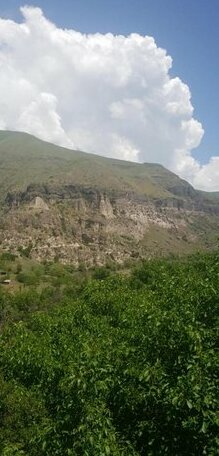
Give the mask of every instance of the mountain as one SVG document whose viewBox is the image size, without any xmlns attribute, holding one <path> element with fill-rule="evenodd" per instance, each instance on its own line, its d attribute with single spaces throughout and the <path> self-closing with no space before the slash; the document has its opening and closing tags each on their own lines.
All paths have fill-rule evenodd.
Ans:
<svg viewBox="0 0 219 456">
<path fill-rule="evenodd" d="M 77 266 L 82 263 L 88 266 L 113 261 L 122 262 L 130 258 L 140 258 L 158 254 L 190 252 L 196 249 L 215 247 L 219 224 L 219 195 L 197 191 L 188 183 L 158 164 L 142 164 L 106 158 L 78 151 L 72 151 L 40 140 L 28 134 L 16 132 L 0 131 L 0 223 L 1 249 L 16 252 L 26 252 L 37 260 L 59 259 L 64 262 L 71 262 Z"/>
</svg>

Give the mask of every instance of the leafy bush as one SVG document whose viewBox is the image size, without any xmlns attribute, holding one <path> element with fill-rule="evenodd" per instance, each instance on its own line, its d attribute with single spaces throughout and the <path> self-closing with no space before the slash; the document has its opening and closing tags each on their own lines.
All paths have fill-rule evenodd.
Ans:
<svg viewBox="0 0 219 456">
<path fill-rule="evenodd" d="M 5 261 L 10 261 L 14 262 L 16 258 L 16 255 L 10 252 L 3 252 L 0 257 L 0 260 Z"/>
<path fill-rule="evenodd" d="M 19 246 L 18 249 L 19 252 L 21 256 L 28 258 L 30 258 L 32 249 L 33 247 L 32 243 L 31 243 L 26 247 Z"/>
<path fill-rule="evenodd" d="M 110 275 L 111 271 L 106 267 L 96 267 L 93 271 L 92 275 L 93 277 L 93 278 L 101 280 L 104 279 Z"/>
<path fill-rule="evenodd" d="M 36 292 L 1 296 L 2 308 L 12 307 L 23 316 L 24 320 L 5 324 L 0 338 L 0 425 L 0 454 L 38 456 L 67 456 L 98 455 L 109 456 L 204 455 L 215 456 L 219 453 L 217 403 L 218 385 L 218 364 L 217 339 L 219 292 L 219 257 L 217 253 L 209 255 L 198 255 L 185 260 L 159 260 L 141 264 L 129 277 L 111 275 L 103 280 L 89 279 L 78 287 L 76 292 L 67 286 L 59 295 L 56 290 L 40 294 Z"/>
<path fill-rule="evenodd" d="M 30 272 L 19 272 L 17 275 L 17 281 L 26 285 L 36 285 L 38 283 L 38 279 L 37 275 L 32 271 L 28 271 Z"/>
</svg>

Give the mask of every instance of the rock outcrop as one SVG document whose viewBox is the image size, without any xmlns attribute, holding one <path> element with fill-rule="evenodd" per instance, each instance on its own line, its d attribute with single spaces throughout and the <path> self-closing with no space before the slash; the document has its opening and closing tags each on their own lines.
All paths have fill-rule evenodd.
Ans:
<svg viewBox="0 0 219 456">
<path fill-rule="evenodd" d="M 129 258 L 140 258 L 157 254 L 190 252 L 195 249 L 212 247 L 217 243 L 219 222 L 219 196 L 195 190 L 190 184 L 162 166 L 155 163 L 136 163 L 113 159 L 62 148 L 40 140 L 30 135 L 19 132 L 0 132 L 0 250 L 10 250 L 18 254 L 23 250 L 38 260 L 51 260 L 58 259 L 63 262 L 78 265 L 83 262 L 86 266 L 114 261 L 122 262 Z"/>
<path fill-rule="evenodd" d="M 157 253 L 166 253 L 182 251 L 190 251 L 196 247 L 208 246 L 209 242 L 206 230 L 211 229 L 212 234 L 212 222 L 216 232 L 218 220 L 218 206 L 208 203 L 203 199 L 198 199 L 196 193 L 189 198 L 178 196 L 166 199 L 148 198 L 142 195 L 131 193 L 102 192 L 95 189 L 71 185 L 57 186 L 30 184 L 25 191 L 11 192 L 7 194 L 3 208 L 3 213 L 0 220 L 1 240 L 1 248 L 16 251 L 31 244 L 31 256 L 39 260 L 58 259 L 65 263 L 73 263 L 76 267 L 82 262 L 88 266 L 104 264 L 108 261 L 122 262 L 129 258 L 141 258 Z M 201 230 L 204 225 L 205 231 Z"/>
</svg>

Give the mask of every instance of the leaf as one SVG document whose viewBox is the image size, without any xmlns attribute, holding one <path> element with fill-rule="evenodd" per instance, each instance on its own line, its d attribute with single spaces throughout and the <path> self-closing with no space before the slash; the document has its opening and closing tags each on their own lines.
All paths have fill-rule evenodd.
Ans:
<svg viewBox="0 0 219 456">
<path fill-rule="evenodd" d="M 189 409 L 192 409 L 193 407 L 192 403 L 190 402 L 192 401 L 187 400 L 186 402 Z"/>
<path fill-rule="evenodd" d="M 207 431 L 207 423 L 204 421 L 201 428 L 200 432 L 204 433 L 205 435 Z"/>
<path fill-rule="evenodd" d="M 108 445 L 105 446 L 105 451 L 107 456 L 110 455 L 111 451 L 110 453 L 110 449 Z"/>
</svg>

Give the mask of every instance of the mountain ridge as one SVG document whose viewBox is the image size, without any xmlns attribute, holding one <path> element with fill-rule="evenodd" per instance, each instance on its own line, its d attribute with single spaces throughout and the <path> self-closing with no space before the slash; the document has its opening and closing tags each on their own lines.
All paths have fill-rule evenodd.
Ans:
<svg viewBox="0 0 219 456">
<path fill-rule="evenodd" d="M 27 133 L 6 131 L 0 131 L 0 168 L 2 168 L 2 150 L 3 152 L 11 155 L 10 160 L 17 158 L 25 160 L 38 159 L 35 154 L 41 152 L 40 159 L 44 158 L 44 165 L 48 166 L 47 159 L 53 160 L 53 171 L 55 170 L 55 166 L 54 160 L 58 160 L 58 164 L 64 166 L 66 161 L 68 165 L 78 165 L 77 159 L 86 161 L 85 165 L 90 164 L 93 160 L 97 166 L 97 163 L 102 166 L 101 171 L 105 171 L 104 166 L 111 166 L 115 172 L 115 167 L 119 167 L 120 173 L 125 170 L 133 170 L 139 173 L 138 179 L 142 174 L 144 178 L 151 179 L 156 178 L 156 176 L 151 170 L 159 173 L 159 171 L 166 173 L 176 179 L 176 178 L 190 186 L 186 181 L 180 178 L 160 164 L 154 163 L 139 163 L 105 157 L 76 150 L 67 149 L 67 148 L 55 145 L 49 142 L 43 141 L 36 137 Z M 35 157 L 31 156 L 34 152 Z M 155 184 L 159 186 L 158 182 Z"/>
<path fill-rule="evenodd" d="M 31 245 L 31 254 L 38 260 L 58 258 L 62 262 L 71 262 L 77 265 L 83 261 L 87 266 L 94 264 L 103 264 L 108 260 L 122 262 L 130 257 L 137 258 L 157 254 L 188 252 L 195 249 L 210 248 L 215 245 L 219 223 L 219 198 L 194 189 L 191 185 L 161 165 L 152 163 L 142 164 L 107 158 L 79 151 L 72 151 L 41 140 L 27 133 L 0 131 L 0 214 L 1 248 L 16 251 Z"/>
</svg>

